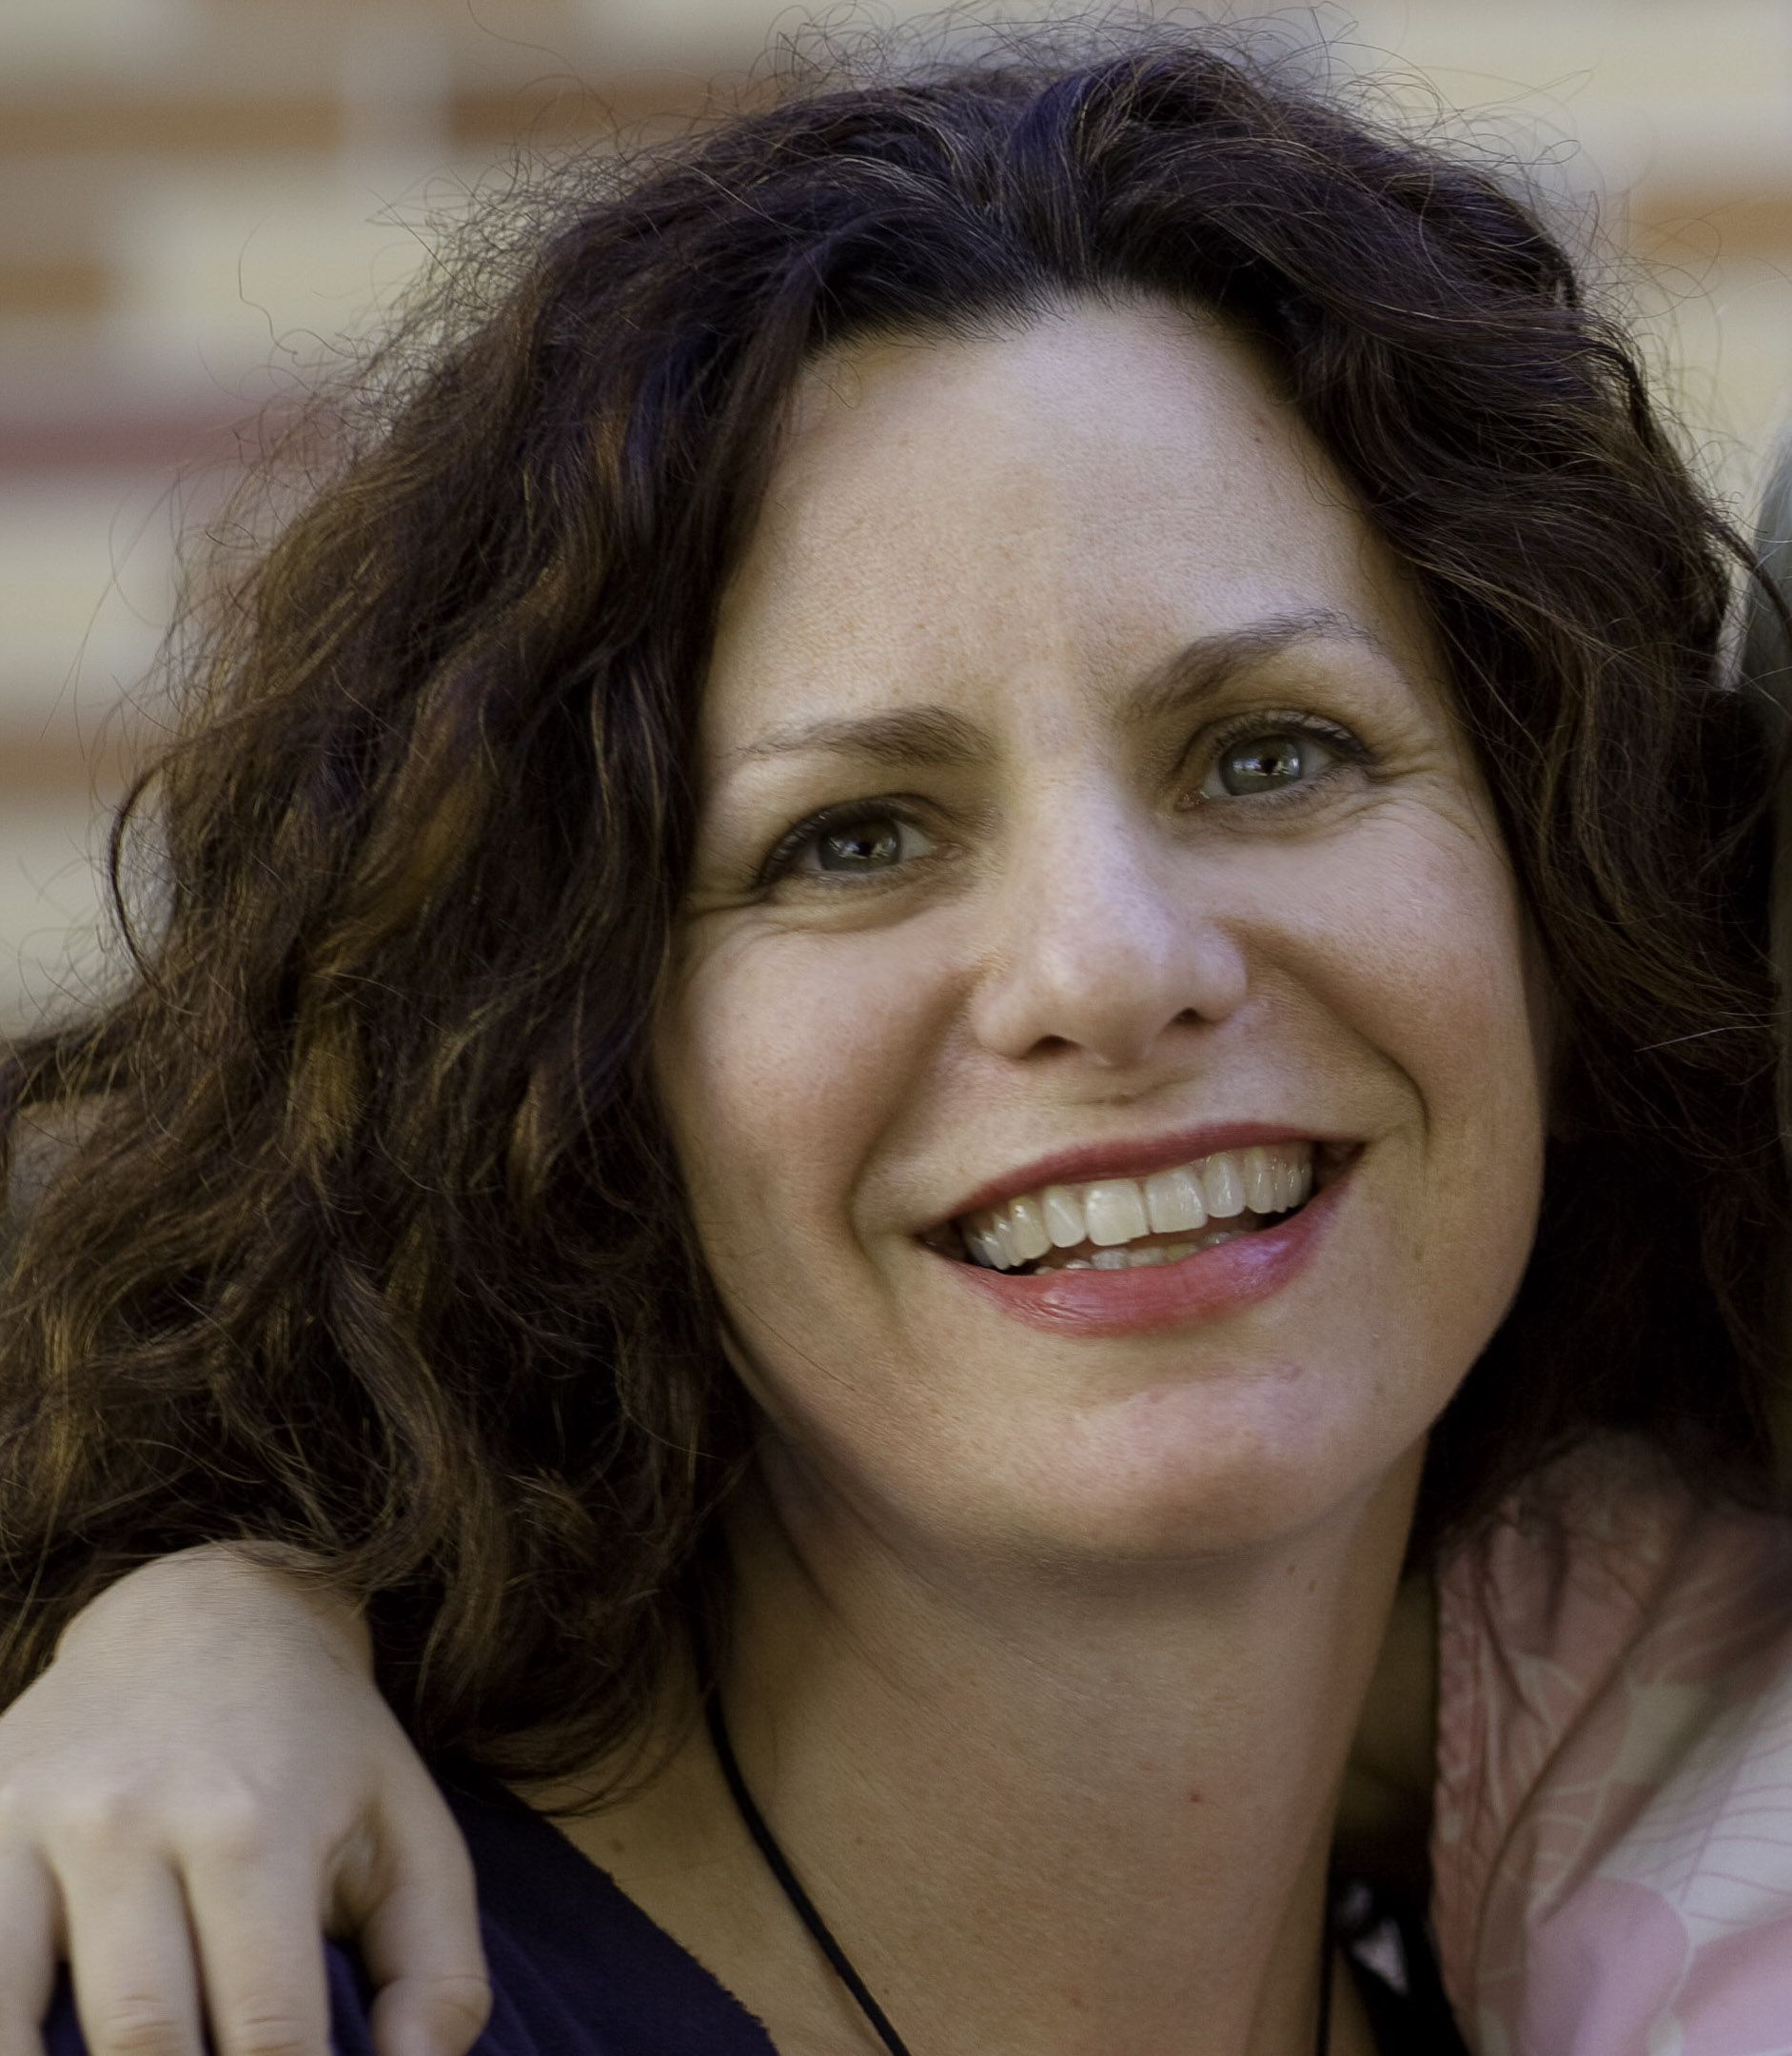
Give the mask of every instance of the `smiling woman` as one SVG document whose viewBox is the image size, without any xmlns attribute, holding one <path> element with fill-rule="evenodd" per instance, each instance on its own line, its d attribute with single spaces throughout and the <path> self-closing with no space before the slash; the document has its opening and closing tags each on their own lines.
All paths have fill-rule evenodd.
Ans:
<svg viewBox="0 0 1792 2056">
<path fill-rule="evenodd" d="M 12 1130 L 73 1104 L 82 1134 L 24 1223 L 6 1289 L 10 1840 L 0 1847 L 0 1984 L 42 1996 L 59 1926 L 98 2056 L 195 2047 L 197 1975 L 228 2056 L 313 2048 L 325 2016 L 309 1930 L 321 1897 L 361 1938 L 387 2056 L 480 1976 L 439 1801 L 376 1722 L 340 1598 L 364 1603 L 384 1688 L 446 1787 L 482 1899 L 495 2051 L 1061 2051 L 1248 2056 L 1447 2046 L 1421 1917 L 1382 1922 L 1349 1759 L 1406 1794 L 1389 1876 L 1420 1870 L 1436 1777 L 1435 1896 L 1449 1996 L 1489 2052 L 1531 2032 L 1518 1821 L 1559 1753 L 1523 1730 L 1520 1656 L 1568 1679 L 1549 1633 L 1608 1537 L 1630 1601 L 1670 1562 L 1777 1563 L 1773 1440 L 1782 1194 L 1764 933 L 1769 744 L 1718 657 L 1736 548 L 1657 428 L 1625 339 L 1582 307 L 1563 254 L 1498 184 L 1191 37 L 1152 40 L 815 85 L 527 220 L 499 294 L 420 316 L 342 470 L 218 611 L 187 736 L 157 770 L 172 883 L 167 925 L 111 1010 L 11 1059 Z M 109 1660 L 198 1753 L 71 1741 Z M 1569 1893 L 1583 1986 L 1551 1984 L 1543 2045 L 1585 2008 L 1624 1914 Z M 1709 2028 L 1714 1958 L 1653 1993 L 1642 2021 Z M 333 1947 L 331 2031 L 366 2046 L 365 1979 Z M 1788 1631 L 1767 1596 L 1725 1631 L 1758 1666 Z M 217 1552 L 120 1576 L 156 1553 L 216 1541 L 280 1544 L 286 1571 Z M 228 1611 L 226 1647 L 178 1625 L 192 1591 Z M 1432 1646 L 1442 1648 L 1442 1754 L 1430 1764 Z M 1560 1743 L 1582 1701 L 1545 1696 Z"/>
<path fill-rule="evenodd" d="M 832 1453 L 838 1502 L 955 1530 L 974 1520 L 1035 1557 L 1172 1549 L 1191 1558 L 1272 1544 L 1397 1471 L 1402 1510 L 1425 1434 L 1511 1301 L 1529 1248 L 1541 1178 L 1546 1006 L 1526 974 L 1525 916 L 1494 816 L 1411 589 L 1252 350 L 1218 323 L 1164 301 L 1067 301 L 951 339 L 838 347 L 802 376 L 764 509 L 723 597 L 698 736 L 699 806 L 686 912 L 655 1058 L 672 1137 L 743 1382 L 789 1448 Z M 817 1371 L 797 1383 L 765 1367 L 789 1355 Z M 817 1534 L 804 1553 L 836 1562 L 838 1540 Z M 1318 1192 L 1290 1214 L 1281 1183 Z"/>
</svg>

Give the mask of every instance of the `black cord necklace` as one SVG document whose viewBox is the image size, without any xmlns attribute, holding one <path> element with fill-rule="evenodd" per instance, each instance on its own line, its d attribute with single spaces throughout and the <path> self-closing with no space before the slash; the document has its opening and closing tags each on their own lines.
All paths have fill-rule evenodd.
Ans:
<svg viewBox="0 0 1792 2056">
<path fill-rule="evenodd" d="M 724 1722 L 719 1691 L 712 1690 L 707 1702 L 708 1726 L 715 1751 L 739 1815 L 791 1905 L 892 2056 L 909 2056 L 908 2049 L 833 1935 L 795 1874 L 748 1789 L 735 1755 Z"/>
<path fill-rule="evenodd" d="M 706 1702 L 707 1724 L 716 1756 L 740 1818 L 790 1904 L 891 2056 L 910 2056 L 909 2050 L 826 1925 L 801 1885 L 748 1789 L 729 1738 L 718 1690 L 712 1688 Z M 1315 2056 L 1329 2056 L 1333 1948 L 1329 1911 L 1322 1939 L 1321 1973 Z"/>
</svg>

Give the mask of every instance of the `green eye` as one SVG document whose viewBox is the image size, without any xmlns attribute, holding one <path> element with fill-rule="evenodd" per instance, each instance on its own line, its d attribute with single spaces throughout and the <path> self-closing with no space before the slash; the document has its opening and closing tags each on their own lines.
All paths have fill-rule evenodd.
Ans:
<svg viewBox="0 0 1792 2056">
<path fill-rule="evenodd" d="M 903 836 L 901 824 L 886 817 L 838 826 L 817 835 L 813 845 L 815 869 L 838 873 L 864 873 L 886 869 L 901 860 Z"/>
<path fill-rule="evenodd" d="M 792 826 L 767 857 L 759 874 L 759 885 L 767 887 L 781 878 L 826 878 L 844 884 L 854 880 L 878 880 L 905 871 L 917 860 L 935 855 L 939 844 L 894 801 L 848 803 L 819 812 Z"/>
<path fill-rule="evenodd" d="M 935 841 L 910 820 L 899 814 L 871 812 L 818 821 L 794 832 L 785 844 L 787 865 L 799 871 L 846 879 L 888 874 L 934 852 Z"/>
<path fill-rule="evenodd" d="M 1311 779 L 1332 761 L 1331 754 L 1310 735 L 1278 730 L 1247 736 L 1227 744 L 1221 752 L 1209 781 L 1209 796 L 1243 797 L 1278 792 Z M 1219 795 L 1210 790 L 1216 782 Z"/>
</svg>

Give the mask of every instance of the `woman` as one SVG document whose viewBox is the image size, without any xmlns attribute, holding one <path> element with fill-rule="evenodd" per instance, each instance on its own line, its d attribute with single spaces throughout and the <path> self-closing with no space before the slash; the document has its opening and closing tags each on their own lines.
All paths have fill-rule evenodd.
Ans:
<svg viewBox="0 0 1792 2056">
<path fill-rule="evenodd" d="M 1327 1882 L 1341 1781 L 1400 1580 L 1520 1488 L 1617 1520 L 1638 1506 L 1777 1535 L 1727 1507 L 1769 1498 L 1782 1226 L 1762 837 L 1770 755 L 1752 705 L 1718 679 L 1730 544 L 1658 431 L 1624 341 L 1580 306 L 1562 253 L 1494 184 L 1188 39 L 1073 59 L 1038 53 L 805 93 L 735 121 L 530 236 L 503 290 L 399 383 L 386 415 L 222 614 L 198 725 L 163 771 L 172 897 L 141 981 L 102 1020 L 20 1053 L 13 1099 L 100 1110 L 25 1224 L 11 1283 L 7 1472 L 16 1690 L 88 1598 L 145 1556 L 227 1535 L 300 1548 L 330 1589 L 365 1600 L 384 1686 L 448 1781 L 474 1848 L 495 1987 L 494 2046 L 842 2049 L 1363 2050 L 1370 1988 L 1336 1976 Z M 113 1917 L 102 1964 L 65 1868 L 77 1992 L 90 2026 L 154 1988 L 188 2033 L 167 1905 Z M 244 2047 L 253 1983 L 206 1944 L 207 1997 Z M 234 1867 L 226 1831 L 182 1882 L 203 1935 Z M 552 1808 L 614 1887 L 488 1781 L 496 1771 Z M 359 2046 L 361 2002 L 339 1960 L 333 2031 Z M 402 1913 L 368 1941 L 373 1974 L 404 1956 Z M 38 1951 L 50 1898 L 13 1881 Z"/>
</svg>

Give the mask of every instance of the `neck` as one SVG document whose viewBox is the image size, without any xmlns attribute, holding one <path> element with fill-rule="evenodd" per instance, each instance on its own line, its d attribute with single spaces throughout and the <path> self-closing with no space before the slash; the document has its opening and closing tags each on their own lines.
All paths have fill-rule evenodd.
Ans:
<svg viewBox="0 0 1792 2056">
<path fill-rule="evenodd" d="M 722 1690 L 733 1740 L 750 1789 L 826 1921 L 916 2056 L 1026 2050 L 1037 2056 L 1304 2056 L 1312 2046 L 1329 1833 L 1347 1752 L 1398 1572 L 1417 1462 L 1281 1547 L 1221 1564 L 1091 1569 L 955 1563 L 893 1545 L 787 1478 L 744 1493 L 730 1527 L 738 1591 Z M 654 1790 L 593 1823 L 592 1853 L 760 2015 L 784 2051 L 865 2048 L 863 2029 L 738 1825 L 699 1723 Z"/>
</svg>

